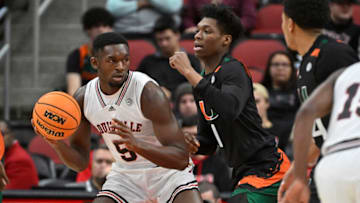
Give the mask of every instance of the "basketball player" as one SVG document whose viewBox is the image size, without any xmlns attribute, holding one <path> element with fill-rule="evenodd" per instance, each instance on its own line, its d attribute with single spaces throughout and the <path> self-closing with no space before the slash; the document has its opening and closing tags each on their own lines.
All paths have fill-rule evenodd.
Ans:
<svg viewBox="0 0 360 203">
<path fill-rule="evenodd" d="M 295 124 L 294 135 L 295 169 L 295 180 L 289 188 L 282 202 L 297 203 L 301 199 L 305 200 L 309 198 L 309 190 L 307 186 L 306 170 L 307 166 L 307 155 L 310 147 L 313 123 L 316 118 L 325 116 L 331 112 L 331 119 L 329 125 L 327 138 L 322 147 L 322 153 L 324 156 L 317 166 L 315 173 L 316 184 L 321 202 L 326 203 L 353 203 L 360 202 L 360 164 L 358 160 L 360 152 L 360 63 L 356 63 L 348 68 L 339 70 L 333 74 L 320 86 L 314 92 L 299 110 Z"/>
<path fill-rule="evenodd" d="M 282 16 L 282 28 L 287 46 L 291 49 L 298 52 L 303 58 L 299 70 L 297 85 L 300 100 L 304 102 L 317 86 L 327 78 L 330 74 L 339 69 L 350 65 L 358 61 L 357 55 L 352 48 L 345 44 L 334 40 L 320 33 L 322 29 L 328 21 L 330 12 L 328 5 L 328 0 L 284 0 L 284 10 Z M 326 130 L 329 120 L 329 116 L 325 116 L 320 119 L 316 119 L 313 133 L 314 141 L 311 146 L 308 161 L 309 170 L 314 167 L 320 154 L 320 148 L 326 135 Z M 286 190 L 293 179 L 293 169 L 291 166 L 278 192 L 279 200 L 281 200 L 283 192 Z M 319 201 L 316 192 L 315 182 L 311 180 L 311 189 L 312 193 L 311 198 L 311 203 L 318 203 Z"/>
<path fill-rule="evenodd" d="M 89 159 L 90 141 L 90 126 L 94 125 L 102 135 L 106 144 L 112 153 L 116 161 L 101 190 L 94 201 L 96 203 L 118 203 L 129 202 L 133 203 L 154 202 L 194 202 L 198 203 L 202 202 L 197 188 L 197 184 L 192 173 L 193 164 L 189 162 L 189 154 L 187 150 L 187 146 L 182 133 L 178 126 L 167 99 L 156 82 L 143 73 L 129 71 L 129 47 L 125 38 L 121 35 L 110 31 L 96 37 L 93 43 L 93 56 L 91 60 L 92 65 L 98 70 L 98 77 L 92 80 L 85 86 L 78 89 L 74 96 L 83 111 L 80 127 L 70 139 L 70 147 L 62 141 L 57 141 L 48 140 L 67 166 L 76 171 L 82 171 L 87 167 Z"/>
<path fill-rule="evenodd" d="M 202 9 L 203 18 L 197 25 L 198 30 L 195 36 L 194 48 L 196 56 L 203 62 L 205 70 L 202 74 L 197 73 L 191 65 L 185 52 L 178 52 L 168 60 L 171 66 L 185 76 L 194 88 L 194 94 L 199 110 L 198 138 L 190 135 L 185 138 L 192 147 L 192 151 L 196 152 L 198 146 L 198 154 L 213 154 L 219 147 L 229 166 L 233 168 L 233 188 L 235 188 L 231 201 L 243 203 L 277 203 L 277 191 L 281 180 L 289 166 L 289 161 L 285 154 L 275 146 L 275 137 L 267 133 L 262 127 L 262 122 L 257 110 L 253 94 L 252 80 L 243 64 L 229 55 L 230 45 L 236 41 L 242 31 L 241 24 L 238 17 L 228 8 L 222 5 L 215 5 L 211 4 Z"/>
</svg>

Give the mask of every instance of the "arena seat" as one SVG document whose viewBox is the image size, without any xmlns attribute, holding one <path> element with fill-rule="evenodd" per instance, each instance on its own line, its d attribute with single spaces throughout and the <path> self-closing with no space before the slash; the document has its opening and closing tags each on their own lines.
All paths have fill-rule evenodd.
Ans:
<svg viewBox="0 0 360 203">
<path fill-rule="evenodd" d="M 261 8 L 260 8 L 257 14 L 256 20 L 256 24 L 254 30 L 252 30 L 251 34 L 281 34 L 282 36 L 282 32 L 281 25 L 282 21 L 281 14 L 282 16 L 283 6 L 280 4 L 270 4 Z"/>
<path fill-rule="evenodd" d="M 180 46 L 185 49 L 187 53 L 194 54 L 194 40 L 192 39 L 182 39 L 180 42 Z"/>
<path fill-rule="evenodd" d="M 38 135 L 37 134 L 30 142 L 28 148 L 28 150 L 30 153 L 43 155 L 49 157 L 56 164 L 63 164 L 59 157 L 55 151 L 43 138 Z"/>
<path fill-rule="evenodd" d="M 262 80 L 264 75 L 264 71 L 262 69 L 255 67 L 248 67 L 248 69 L 251 75 L 253 83 L 254 82 L 261 83 Z"/>
<path fill-rule="evenodd" d="M 256 39 L 247 39 L 249 40 L 244 40 L 235 45 L 231 52 L 233 57 L 239 60 L 244 63 L 248 68 L 249 66 L 249 70 L 253 69 L 255 69 L 250 67 L 256 67 L 258 73 L 259 71 L 264 72 L 268 58 L 269 58 L 270 54 L 276 51 L 281 50 L 285 50 L 286 48 L 285 47 L 280 41 L 271 39 L 264 39 L 260 40 Z"/>
<path fill-rule="evenodd" d="M 360 25 L 360 5 L 358 4 L 353 4 L 352 8 L 353 10 L 353 22 L 356 24 Z"/>
<path fill-rule="evenodd" d="M 155 53 L 156 50 L 152 43 L 146 40 L 138 39 L 134 39 L 132 40 L 128 40 L 130 51 L 130 70 L 136 70 L 138 67 L 142 59 L 147 55 Z"/>
</svg>

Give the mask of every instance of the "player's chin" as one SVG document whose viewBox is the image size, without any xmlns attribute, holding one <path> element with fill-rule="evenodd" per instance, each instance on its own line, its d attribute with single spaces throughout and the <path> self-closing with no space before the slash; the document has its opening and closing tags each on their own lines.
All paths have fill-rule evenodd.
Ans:
<svg viewBox="0 0 360 203">
<path fill-rule="evenodd" d="M 110 86 L 113 87 L 121 87 L 124 82 L 124 80 L 119 81 L 113 80 L 112 79 L 109 83 Z"/>
</svg>

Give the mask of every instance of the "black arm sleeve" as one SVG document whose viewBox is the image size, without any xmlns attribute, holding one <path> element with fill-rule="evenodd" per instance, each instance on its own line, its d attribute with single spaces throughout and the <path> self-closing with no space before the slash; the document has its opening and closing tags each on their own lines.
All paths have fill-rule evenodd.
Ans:
<svg viewBox="0 0 360 203">
<path fill-rule="evenodd" d="M 251 81 L 244 68 L 239 62 L 233 62 L 224 64 L 217 74 L 221 75 L 222 84 L 221 85 L 221 89 L 216 88 L 215 86 L 211 85 L 209 80 L 202 79 L 194 89 L 194 92 L 205 100 L 208 105 L 217 113 L 225 119 L 229 120 L 229 122 L 233 121 L 239 116 L 247 102 L 250 96 L 252 89 L 251 85 Z"/>
<path fill-rule="evenodd" d="M 200 148 L 199 146 L 197 154 L 210 155 L 211 155 L 216 152 L 217 146 L 217 142 L 214 136 L 209 124 L 208 125 L 199 111 L 198 116 L 198 123 L 199 121 L 198 128 L 198 132 L 197 139 L 198 139 L 200 143 Z"/>
<path fill-rule="evenodd" d="M 337 70 L 348 66 L 351 65 L 356 62 L 359 61 L 358 57 L 356 53 L 352 48 L 347 45 L 341 43 L 337 43 L 335 44 L 330 44 L 324 49 L 322 49 L 322 53 L 320 53 L 319 59 L 317 63 L 318 68 L 316 69 L 315 76 L 318 83 L 321 83 L 327 79 L 331 74 Z"/>
<path fill-rule="evenodd" d="M 68 56 L 66 64 L 66 69 L 67 73 L 72 72 L 79 73 L 81 72 L 80 67 L 80 53 L 79 49 L 75 49 L 77 50 L 73 50 Z"/>
</svg>

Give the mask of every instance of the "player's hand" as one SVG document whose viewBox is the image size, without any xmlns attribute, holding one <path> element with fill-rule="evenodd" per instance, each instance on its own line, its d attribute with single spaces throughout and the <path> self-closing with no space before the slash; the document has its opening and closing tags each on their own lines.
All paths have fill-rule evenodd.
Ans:
<svg viewBox="0 0 360 203">
<path fill-rule="evenodd" d="M 9 180 L 6 174 L 3 164 L 0 161 L 0 191 L 2 191 L 6 186 L 9 182 Z"/>
<path fill-rule="evenodd" d="M 35 133 L 40 136 L 47 142 L 52 146 L 56 146 L 54 145 L 58 144 L 58 142 L 60 141 L 56 140 L 49 139 L 41 134 L 37 129 L 34 123 L 33 119 L 31 119 L 31 123 Z"/>
<path fill-rule="evenodd" d="M 185 75 L 190 71 L 194 69 L 192 67 L 190 61 L 186 53 L 184 52 L 175 52 L 175 54 L 169 58 L 169 63 L 171 67 L 177 70 L 180 74 Z"/>
<path fill-rule="evenodd" d="M 284 176 L 282 181 L 280 185 L 280 189 L 279 187 L 278 192 L 277 199 L 278 197 L 278 202 L 281 202 L 283 198 L 284 193 L 288 190 L 289 186 L 293 183 L 295 177 L 294 174 L 294 163 L 292 163 L 290 167 Z"/>
<path fill-rule="evenodd" d="M 184 132 L 184 134 L 185 140 L 188 145 L 188 148 L 191 155 L 195 154 L 198 150 L 198 147 L 200 147 L 200 143 L 199 142 L 194 135 L 187 132 Z"/>
<path fill-rule="evenodd" d="M 284 197 L 283 198 L 279 203 L 308 203 L 309 201 L 310 195 L 310 191 L 305 181 L 296 178 L 285 193 Z"/>
<path fill-rule="evenodd" d="M 114 134 L 119 135 L 119 139 L 113 141 L 114 144 L 116 145 L 120 145 L 124 144 L 125 146 L 128 150 L 136 152 L 136 150 L 138 147 L 139 142 L 138 139 L 135 138 L 131 130 L 122 122 L 114 118 L 112 121 L 110 134 L 111 133 Z"/>
</svg>

